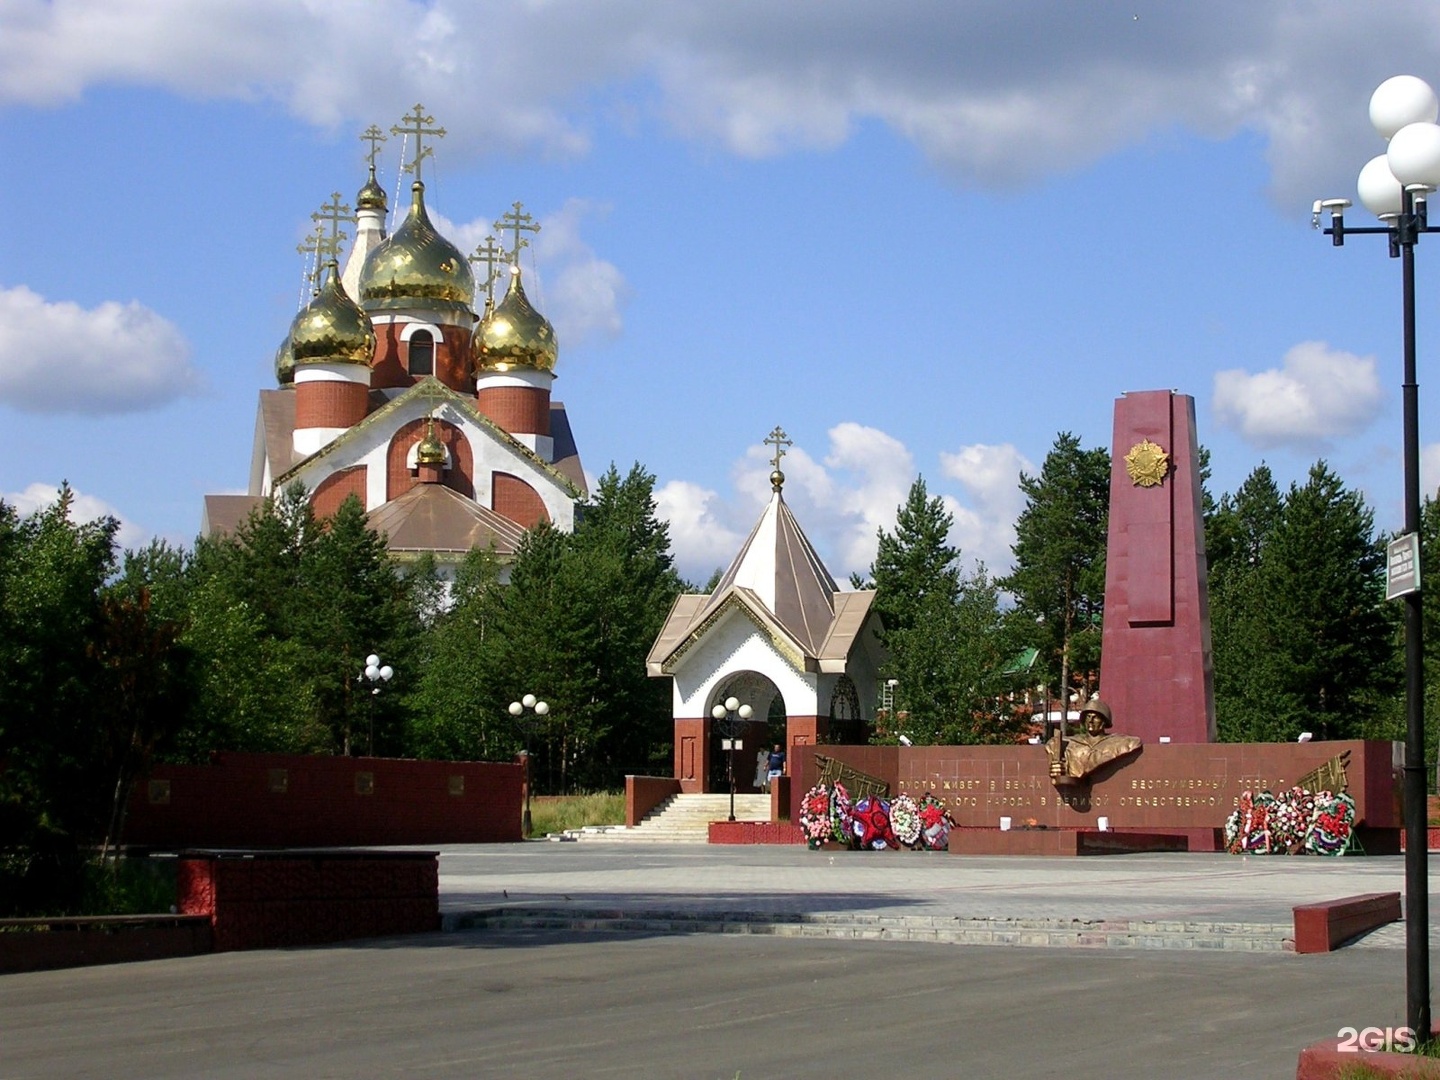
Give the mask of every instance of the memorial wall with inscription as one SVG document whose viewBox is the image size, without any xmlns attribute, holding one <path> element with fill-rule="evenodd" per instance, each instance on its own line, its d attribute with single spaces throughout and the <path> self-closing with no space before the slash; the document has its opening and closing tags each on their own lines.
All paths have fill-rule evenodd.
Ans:
<svg viewBox="0 0 1440 1080">
<path fill-rule="evenodd" d="M 1129 758 L 1106 765 L 1080 785 L 1056 784 L 1050 773 L 1050 760 L 1043 745 L 989 746 L 822 746 L 818 751 L 860 772 L 885 780 L 891 794 L 933 795 L 942 801 L 959 828 L 998 828 L 1001 817 L 1010 818 L 1011 828 L 1096 829 L 1103 816 L 1112 830 L 1184 835 L 1191 850 L 1220 850 L 1220 830 L 1244 791 L 1284 791 L 1319 769 L 1341 777 L 1356 803 L 1361 841 L 1372 854 L 1398 851 L 1401 820 L 1393 742 L 1351 740 L 1334 742 L 1235 744 L 1150 744 Z M 815 748 L 803 748 L 793 763 L 792 800 L 810 789 L 819 777 Z M 792 807 L 792 820 L 798 820 L 799 804 Z"/>
</svg>

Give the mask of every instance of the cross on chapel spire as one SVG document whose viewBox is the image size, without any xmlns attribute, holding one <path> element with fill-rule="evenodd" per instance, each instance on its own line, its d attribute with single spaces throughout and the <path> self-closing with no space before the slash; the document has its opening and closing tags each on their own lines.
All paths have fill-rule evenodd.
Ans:
<svg viewBox="0 0 1440 1080">
<path fill-rule="evenodd" d="M 773 491 L 779 493 L 783 485 L 784 479 L 784 473 L 779 469 L 780 462 L 786 452 L 784 448 L 793 445 L 793 441 L 789 439 L 783 429 L 778 424 L 767 438 L 763 441 L 765 445 L 773 445 L 775 449 L 774 455 L 771 459 L 772 472 L 770 477 Z"/>
<path fill-rule="evenodd" d="M 505 252 L 497 245 L 495 237 L 491 235 L 468 257 L 468 261 L 477 264 L 484 264 L 486 268 L 485 283 L 487 302 L 493 303 L 494 282 L 496 275 L 496 268 Z"/>
<path fill-rule="evenodd" d="M 417 181 L 422 181 L 421 168 L 423 159 L 428 156 L 433 156 L 433 146 L 423 146 L 423 137 L 429 134 L 441 139 L 447 134 L 444 128 L 426 127 L 434 123 L 434 116 L 425 115 L 423 105 L 417 102 L 413 115 L 408 114 L 402 117 L 402 121 L 409 121 L 413 126 L 392 125 L 389 132 L 393 135 L 413 135 L 415 139 L 415 152 L 411 162 L 402 166 L 404 171 L 413 172 Z"/>
<path fill-rule="evenodd" d="M 787 453 L 784 447 L 793 446 L 793 440 L 789 439 L 783 429 L 777 425 L 767 438 L 763 441 L 765 445 L 773 445 L 776 451 L 771 459 L 772 466 L 778 470 L 781 458 Z"/>
<path fill-rule="evenodd" d="M 507 228 L 514 232 L 514 242 L 509 254 L 511 263 L 518 266 L 520 250 L 529 245 L 529 241 L 522 238 L 521 232 L 539 233 L 541 226 L 534 222 L 532 215 L 523 212 L 523 204 L 518 201 L 512 204 L 512 209 L 494 223 L 495 229 L 503 233 Z"/>
</svg>

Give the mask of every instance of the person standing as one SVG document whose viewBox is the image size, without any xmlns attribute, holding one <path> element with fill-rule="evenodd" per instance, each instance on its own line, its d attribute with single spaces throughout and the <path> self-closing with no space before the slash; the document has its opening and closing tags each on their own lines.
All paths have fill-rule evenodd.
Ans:
<svg viewBox="0 0 1440 1080">
<path fill-rule="evenodd" d="M 767 787 L 767 777 L 769 765 L 769 753 L 761 747 L 757 753 L 754 786 L 757 791 L 764 791 Z"/>
<path fill-rule="evenodd" d="M 784 771 L 786 755 L 780 744 L 775 744 L 768 758 L 768 765 L 767 780 L 773 784 L 774 779 L 782 775 Z"/>
</svg>

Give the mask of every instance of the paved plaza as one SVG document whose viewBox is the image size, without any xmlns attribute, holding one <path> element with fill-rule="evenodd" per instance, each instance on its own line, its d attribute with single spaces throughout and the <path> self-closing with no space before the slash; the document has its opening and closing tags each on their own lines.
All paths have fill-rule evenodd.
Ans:
<svg viewBox="0 0 1440 1080">
<path fill-rule="evenodd" d="M 1292 1077 L 1299 1047 L 1350 1026 L 1403 1024 L 1404 955 L 1388 931 L 1329 955 L 1166 948 L 1006 948 L 879 940 L 798 939 L 746 934 L 588 933 L 560 931 L 463 931 L 317 948 L 236 953 L 108 967 L 0 976 L 0 1080 L 40 1077 L 666 1077 L 726 1080 L 774 1077 L 1149 1077 L 1175 1071 L 1194 1078 Z M 1214 855 L 1150 855 L 1078 859 L 977 859 L 902 853 L 818 853 L 798 849 L 533 844 L 443 850 L 441 903 L 452 925 L 467 912 L 565 906 L 716 910 L 869 917 L 1014 915 L 1275 923 L 1297 902 L 1404 887 L 1400 859 L 1243 859 Z"/>
</svg>

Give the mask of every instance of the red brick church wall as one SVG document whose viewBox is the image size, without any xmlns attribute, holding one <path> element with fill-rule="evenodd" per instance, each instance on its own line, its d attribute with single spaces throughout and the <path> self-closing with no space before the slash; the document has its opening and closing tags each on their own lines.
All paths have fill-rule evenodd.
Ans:
<svg viewBox="0 0 1440 1080">
<path fill-rule="evenodd" d="M 429 418 L 420 418 L 403 425 L 394 434 L 387 450 L 387 501 L 395 499 L 419 483 L 418 478 L 412 474 L 407 462 L 410 450 L 423 436 Z M 435 425 L 436 436 L 446 447 L 450 455 L 451 466 L 444 473 L 442 483 L 468 498 L 474 499 L 474 469 L 473 454 L 468 441 L 457 426 L 438 419 Z"/>
<path fill-rule="evenodd" d="M 492 510 L 529 529 L 542 521 L 550 520 L 543 501 L 537 492 L 528 483 L 510 474 L 497 472 L 492 474 Z"/>
<path fill-rule="evenodd" d="M 318 484 L 311 499 L 312 508 L 317 518 L 326 518 L 332 516 L 347 497 L 353 493 L 365 505 L 367 466 L 358 465 L 332 473 Z"/>
</svg>

